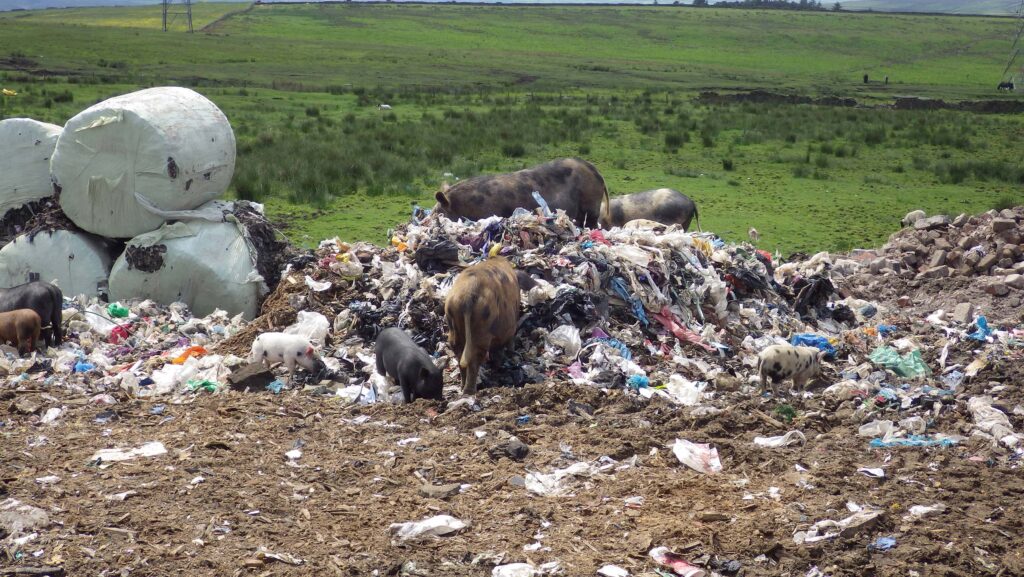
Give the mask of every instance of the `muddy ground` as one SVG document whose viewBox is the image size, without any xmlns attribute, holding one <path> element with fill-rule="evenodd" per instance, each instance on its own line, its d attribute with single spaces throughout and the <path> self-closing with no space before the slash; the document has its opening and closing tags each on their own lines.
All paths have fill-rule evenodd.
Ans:
<svg viewBox="0 0 1024 577">
<path fill-rule="evenodd" d="M 777 403 L 737 391 L 721 391 L 708 403 L 724 410 L 714 416 L 625 393 L 563 383 L 481 391 L 479 410 L 418 401 L 410 406 L 383 404 L 360 406 L 307 392 L 202 394 L 179 406 L 124 397 L 114 406 L 89 405 L 87 399 L 37 391 L 4 391 L 0 403 L 0 499 L 11 497 L 47 510 L 53 524 L 24 546 L 5 545 L 0 567 L 56 566 L 73 575 L 490 575 L 495 563 L 560 561 L 565 575 L 593 575 L 603 564 L 617 564 L 636 574 L 654 574 L 648 550 L 661 544 L 710 569 L 737 560 L 743 575 L 807 575 L 815 566 L 827 575 L 931 576 L 1024 575 L 1024 483 L 1018 458 L 975 438 L 950 448 L 873 449 L 855 432 L 865 416 L 854 414 L 852 403 L 814 397 L 790 400 L 798 415 L 792 425 L 778 422 Z M 819 520 L 848 517 L 847 502 L 885 509 L 883 520 L 846 538 L 796 546 L 792 534 Z M 603 457 L 617 461 L 607 474 L 570 481 L 571 496 L 545 497 L 527 492 L 521 477 Z M 461 534 L 413 545 L 392 544 L 388 525 L 447 513 L 471 524 Z M 999 365 L 963 387 L 959 399 L 991 389 L 990 379 L 1007 383 L 999 402 L 1020 432 L 1021 359 Z M 678 438 L 711 443 L 719 450 L 724 471 L 714 476 L 682 467 L 666 445 Z M 89 461 L 96 450 L 111 447 L 136 447 L 151 441 L 163 442 L 168 454 L 97 466 Z M 969 435 L 971 419 L 963 401 L 948 402 L 931 427 L 940 432 Z M 793 428 L 806 432 L 807 445 L 774 450 L 753 446 L 753 437 L 779 435 Z M 469 485 L 448 499 L 424 497 L 418 492 L 423 483 Z M 946 504 L 946 512 L 912 522 L 902 519 L 912 505 Z M 510 434 L 530 446 L 523 461 L 513 460 L 505 450 Z M 38 425 L 39 414 L 54 405 L 67 409 L 53 424 Z M 881 536 L 896 538 L 896 546 L 886 552 L 868 548 Z M 856 472 L 861 467 L 882 467 L 886 478 L 877 480 Z M 259 557 L 261 546 L 295 564 Z M 290 461 L 284 454 L 300 446 L 302 457 Z M 640 507 L 626 507 L 626 498 L 643 497 Z M 112 496 L 132 492 L 122 501 Z"/>
</svg>

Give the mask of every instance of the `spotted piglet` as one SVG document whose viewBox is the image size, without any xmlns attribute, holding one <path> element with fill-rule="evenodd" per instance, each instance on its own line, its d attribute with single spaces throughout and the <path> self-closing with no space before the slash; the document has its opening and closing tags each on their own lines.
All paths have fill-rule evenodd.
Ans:
<svg viewBox="0 0 1024 577">
<path fill-rule="evenodd" d="M 283 362 L 289 373 L 294 372 L 298 365 L 313 373 L 318 373 L 324 368 L 324 364 L 308 340 L 302 336 L 278 332 L 269 332 L 259 335 L 253 342 L 251 352 L 250 361 L 256 363 L 263 362 L 268 368 L 274 363 Z"/>
<path fill-rule="evenodd" d="M 759 353 L 758 370 L 762 391 L 770 379 L 773 396 L 777 396 L 776 383 L 788 379 L 792 379 L 794 387 L 802 391 L 806 385 L 807 381 L 817 376 L 820 372 L 822 362 L 826 353 L 814 347 L 786 345 L 771 345 Z"/>
</svg>

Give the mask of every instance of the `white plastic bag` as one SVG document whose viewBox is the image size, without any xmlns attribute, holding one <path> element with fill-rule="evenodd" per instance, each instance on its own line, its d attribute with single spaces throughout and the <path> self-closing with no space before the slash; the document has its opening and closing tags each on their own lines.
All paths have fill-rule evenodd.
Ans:
<svg viewBox="0 0 1024 577">
<path fill-rule="evenodd" d="M 546 338 L 548 345 L 561 349 L 564 357 L 575 358 L 579 351 L 582 345 L 580 334 L 578 329 L 571 325 L 562 325 L 549 333 Z"/>
<path fill-rule="evenodd" d="M 806 444 L 806 436 L 800 431 L 794 430 L 788 432 L 784 435 L 772 437 L 761 437 L 759 436 L 754 438 L 754 444 L 761 447 L 774 448 L 778 448 L 797 443 Z"/>
<path fill-rule="evenodd" d="M 700 444 L 681 439 L 677 439 L 672 447 L 672 451 L 680 462 L 685 465 L 698 472 L 709 474 L 716 474 L 722 471 L 722 466 L 717 451 L 717 449 L 708 444 Z"/>
<path fill-rule="evenodd" d="M 324 315 L 313 311 L 299 311 L 297 315 L 297 319 L 294 324 L 284 329 L 283 333 L 302 336 L 318 347 L 322 347 L 330 327 L 330 323 Z"/>
<path fill-rule="evenodd" d="M 393 540 L 400 542 L 416 541 L 432 537 L 436 537 L 454 534 L 466 528 L 468 524 L 449 515 L 438 515 L 422 520 L 391 524 L 389 530 L 393 536 Z"/>
</svg>

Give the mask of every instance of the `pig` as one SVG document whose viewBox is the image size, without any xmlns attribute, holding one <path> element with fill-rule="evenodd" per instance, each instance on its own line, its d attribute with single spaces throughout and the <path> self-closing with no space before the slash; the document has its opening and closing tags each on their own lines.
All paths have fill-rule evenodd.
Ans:
<svg viewBox="0 0 1024 577">
<path fill-rule="evenodd" d="M 908 213 L 901 219 L 900 223 L 902 227 L 907 227 L 912 226 L 919 220 L 926 218 L 926 213 L 922 210 L 915 210 Z"/>
<path fill-rule="evenodd" d="M 6 289 L 0 289 L 0 312 L 14 311 L 20 309 L 32 309 L 38 315 L 43 326 L 49 326 L 49 330 L 44 332 L 45 345 L 50 346 L 60 346 L 62 342 L 62 312 L 63 298 L 62 291 L 56 286 L 48 282 L 34 281 Z"/>
<path fill-rule="evenodd" d="M 289 373 L 294 373 L 297 365 L 313 373 L 319 373 L 326 367 L 308 340 L 302 336 L 278 332 L 268 332 L 260 335 L 253 341 L 250 358 L 250 362 L 256 363 L 261 362 L 269 368 L 274 363 L 283 362 Z"/>
<path fill-rule="evenodd" d="M 574 158 L 563 158 L 512 173 L 478 176 L 450 186 L 445 185 L 435 194 L 436 202 L 434 213 L 454 219 L 462 218 L 477 220 L 493 216 L 509 217 L 517 208 L 536 209 L 539 205 L 531 194 L 537 190 L 552 211 L 562 209 L 577 225 L 596 228 L 608 212 L 608 192 L 603 178 L 594 166 L 585 160 Z"/>
<path fill-rule="evenodd" d="M 24 354 L 32 351 L 39 337 L 41 328 L 41 320 L 37 312 L 31 309 L 18 309 L 13 311 L 0 313 L 0 341 L 13 344 L 17 347 L 19 354 Z"/>
<path fill-rule="evenodd" d="M 777 395 L 776 382 L 792 379 L 794 387 L 802 391 L 805 387 L 808 380 L 812 379 L 820 373 L 821 365 L 826 353 L 814 347 L 786 345 L 771 345 L 759 353 L 758 370 L 762 391 L 770 379 L 773 395 Z"/>
<path fill-rule="evenodd" d="M 375 345 L 376 369 L 379 374 L 392 377 L 400 386 L 406 403 L 410 403 L 417 398 L 443 400 L 443 375 L 441 370 L 436 366 L 427 352 L 416 344 L 402 329 L 392 327 L 385 329 L 378 335 Z"/>
<path fill-rule="evenodd" d="M 700 230 L 698 210 L 694 201 L 679 191 L 667 188 L 661 188 L 618 197 L 611 199 L 607 219 L 602 221 L 604 228 L 622 227 L 631 220 L 644 219 L 668 225 L 678 224 L 685 230 L 689 229 L 691 221 L 696 217 L 698 230 Z"/>
<path fill-rule="evenodd" d="M 459 361 L 460 372 L 463 394 L 471 395 L 476 393 L 479 368 L 490 353 L 511 344 L 515 335 L 519 314 L 520 291 L 519 280 L 511 264 L 504 257 L 492 257 L 481 263 L 467 268 L 458 275 L 445 301 L 445 317 L 449 330 L 449 344 Z"/>
</svg>

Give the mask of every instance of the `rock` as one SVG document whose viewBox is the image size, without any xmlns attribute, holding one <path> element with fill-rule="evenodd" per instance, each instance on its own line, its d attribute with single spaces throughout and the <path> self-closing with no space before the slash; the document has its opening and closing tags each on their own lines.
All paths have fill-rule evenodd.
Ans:
<svg viewBox="0 0 1024 577">
<path fill-rule="evenodd" d="M 1003 209 L 998 215 L 1003 219 L 1016 220 L 1017 216 L 1013 210 L 1008 208 L 1009 209 Z"/>
<path fill-rule="evenodd" d="M 1014 264 L 1012 259 L 1004 257 L 997 262 L 997 266 L 1001 268 L 1006 269 L 1010 268 Z"/>
<path fill-rule="evenodd" d="M 929 268 L 934 269 L 943 265 L 946 263 L 947 257 L 948 254 L 946 250 L 938 250 L 933 253 L 930 260 L 928 264 Z"/>
<path fill-rule="evenodd" d="M 1024 271 L 1024 261 L 1022 261 L 1014 264 L 1012 268 L 1016 271 Z"/>
<path fill-rule="evenodd" d="M 953 248 L 953 245 L 944 238 L 940 237 L 940 238 L 935 239 L 934 245 L 937 250 L 949 250 Z"/>
<path fill-rule="evenodd" d="M 261 363 L 250 363 L 237 369 L 226 377 L 226 378 L 232 389 L 239 390 L 244 390 L 248 389 L 258 391 L 265 389 L 267 385 L 274 381 L 276 377 Z"/>
<path fill-rule="evenodd" d="M 976 267 L 981 260 L 982 256 L 979 252 L 975 251 L 969 251 L 964 254 L 963 260 L 965 264 L 972 267 Z"/>
<path fill-rule="evenodd" d="M 1018 274 L 1012 274 L 1005 277 L 1004 282 L 1010 287 L 1015 289 L 1024 290 L 1024 275 Z"/>
<path fill-rule="evenodd" d="M 1005 231 L 1009 231 L 1017 226 L 1017 222 L 1012 219 L 1002 218 L 997 218 L 992 221 L 992 229 L 994 233 L 1001 233 Z"/>
<path fill-rule="evenodd" d="M 965 263 L 961 263 L 956 269 L 956 274 L 959 276 L 970 276 L 974 273 L 973 267 Z"/>
<path fill-rule="evenodd" d="M 884 257 L 883 257 L 872 260 L 868 266 L 868 270 L 873 274 L 878 274 L 886 267 L 887 261 Z"/>
<path fill-rule="evenodd" d="M 954 309 L 952 316 L 952 320 L 960 324 L 966 325 L 973 321 L 974 317 L 974 308 L 972 303 L 959 303 Z"/>
<path fill-rule="evenodd" d="M 958 249 L 952 249 L 947 255 L 946 264 L 953 266 L 959 264 L 960 260 L 963 255 L 962 251 Z"/>
<path fill-rule="evenodd" d="M 938 215 L 919 220 L 914 225 L 915 229 L 919 231 L 926 230 L 931 230 L 945 227 L 951 224 L 951 220 L 949 216 L 945 215 Z"/>
<path fill-rule="evenodd" d="M 1021 304 L 1021 297 L 1017 296 L 1011 296 L 1007 301 L 1007 305 L 1013 308 L 1018 308 Z"/>
<path fill-rule="evenodd" d="M 958 241 L 957 246 L 962 249 L 966 250 L 971 248 L 977 245 L 978 241 L 976 237 L 968 235 L 963 237 Z"/>
<path fill-rule="evenodd" d="M 506 450 L 508 456 L 514 460 L 519 461 L 525 459 L 529 452 L 529 446 L 515 438 L 513 438 L 507 443 Z"/>
<path fill-rule="evenodd" d="M 962 213 L 953 220 L 952 225 L 959 228 L 965 226 L 969 222 L 970 218 L 967 214 Z"/>
<path fill-rule="evenodd" d="M 991 295 L 999 297 L 1006 296 L 1011 290 L 1003 280 L 993 280 L 984 287 L 985 292 Z"/>
<path fill-rule="evenodd" d="M 39 413 L 41 410 L 41 405 L 28 398 L 23 397 L 14 402 L 11 407 L 10 412 L 16 412 L 21 414 L 28 415 Z"/>
<path fill-rule="evenodd" d="M 919 275 L 918 278 L 926 278 L 930 279 L 939 278 L 948 278 L 952 272 L 948 266 L 942 265 L 940 266 L 936 266 L 927 270 Z"/>
<path fill-rule="evenodd" d="M 1019 245 L 1013 244 L 1007 244 L 1002 247 L 1001 254 L 1004 258 L 1015 258 L 1021 255 L 1021 249 Z"/>
<path fill-rule="evenodd" d="M 901 260 L 902 264 L 908 268 L 912 268 L 917 266 L 919 262 L 918 258 L 915 254 L 911 252 L 912 253 L 906 253 L 902 255 Z"/>
<path fill-rule="evenodd" d="M 984 273 L 994 266 L 998 262 L 999 258 L 997 254 L 991 253 L 985 255 L 980 259 L 975 267 L 977 271 Z"/>
<path fill-rule="evenodd" d="M 525 480 L 522 476 L 518 475 L 512 475 L 508 480 L 509 485 L 516 487 L 525 487 Z"/>
<path fill-rule="evenodd" d="M 904 295 L 898 298 L 897 303 L 900 307 L 906 308 L 912 306 L 912 300 L 908 295 Z"/>
<path fill-rule="evenodd" d="M 425 498 L 446 499 L 458 494 L 460 491 L 460 483 L 452 483 L 454 484 L 438 485 L 424 485 L 420 486 L 418 493 Z"/>
</svg>

